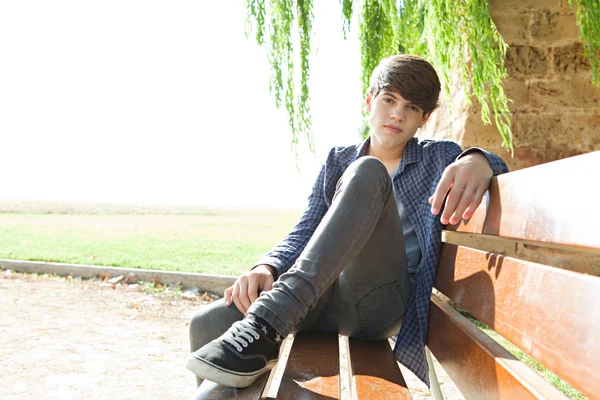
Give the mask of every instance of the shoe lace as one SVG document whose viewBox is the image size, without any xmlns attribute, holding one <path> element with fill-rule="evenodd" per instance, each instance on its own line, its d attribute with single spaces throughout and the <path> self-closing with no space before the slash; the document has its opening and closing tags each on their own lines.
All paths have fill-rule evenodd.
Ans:
<svg viewBox="0 0 600 400">
<path fill-rule="evenodd" d="M 244 320 L 234 323 L 223 339 L 226 342 L 230 344 L 236 348 L 238 352 L 242 352 L 243 348 L 247 347 L 249 343 L 253 343 L 254 340 L 258 340 L 260 337 L 258 330 L 254 327 L 248 322 Z"/>
</svg>

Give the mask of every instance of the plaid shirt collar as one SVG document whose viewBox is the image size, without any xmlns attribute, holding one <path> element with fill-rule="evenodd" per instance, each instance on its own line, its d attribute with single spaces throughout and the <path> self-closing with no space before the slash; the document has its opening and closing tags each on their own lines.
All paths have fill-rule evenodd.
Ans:
<svg viewBox="0 0 600 400">
<path fill-rule="evenodd" d="M 419 146 L 417 138 L 413 137 L 407 142 L 402 155 L 399 166 L 396 171 L 396 175 L 400 174 L 404 170 L 407 165 L 420 162 L 422 160 L 423 154 L 422 156 L 423 149 Z M 366 155 L 370 144 L 371 137 L 370 136 L 362 142 L 357 148 L 355 155 L 352 159 L 348 161 L 347 165 L 359 158 Z"/>
</svg>

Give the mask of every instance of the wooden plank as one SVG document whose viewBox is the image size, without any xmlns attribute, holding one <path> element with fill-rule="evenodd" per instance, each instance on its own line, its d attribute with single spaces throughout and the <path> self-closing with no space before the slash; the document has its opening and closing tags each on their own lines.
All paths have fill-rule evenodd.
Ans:
<svg viewBox="0 0 600 400">
<path fill-rule="evenodd" d="M 575 252 L 572 247 L 533 241 L 500 237 L 491 235 L 475 234 L 443 230 L 442 237 L 443 242 L 477 249 L 506 256 L 578 272 L 600 276 L 600 250 L 576 248 Z"/>
<path fill-rule="evenodd" d="M 275 368 L 262 376 L 252 385 L 246 388 L 236 388 L 223 386 L 211 381 L 206 380 L 200 385 L 191 400 L 198 400 L 237 399 L 255 400 L 262 399 L 275 399 L 278 391 L 280 382 L 289 356 L 291 347 L 294 341 L 294 335 L 289 335 L 283 342 L 278 362 Z"/>
<path fill-rule="evenodd" d="M 434 294 L 431 301 L 428 341 L 427 345 L 461 392 L 468 399 L 485 400 L 516 399 L 522 400 L 533 399 L 567 399 L 560 392 L 547 383 L 538 375 L 522 363 L 456 311 L 443 299 Z"/>
<path fill-rule="evenodd" d="M 362 399 L 395 400 L 402 399 L 407 400 L 412 399 L 410 392 L 402 375 L 387 340 L 369 341 L 364 341 L 350 338 L 349 342 L 350 346 L 351 367 L 353 399 Z"/>
<path fill-rule="evenodd" d="M 484 200 L 470 220 L 460 222 L 458 226 L 448 226 L 448 230 L 457 230 L 463 232 L 477 233 L 561 244 L 586 248 L 600 249 L 600 236 L 597 231 L 600 224 L 600 214 L 594 210 L 599 191 L 597 179 L 593 178 L 600 169 L 600 151 L 594 152 L 501 175 L 492 179 L 489 192 L 489 206 Z"/>
<path fill-rule="evenodd" d="M 587 395 L 600 394 L 600 382 L 597 378 L 596 368 L 600 361 L 600 343 L 597 339 L 600 326 L 600 277 L 586 275 L 459 246 L 444 244 L 435 283 L 435 287 L 470 313 Z"/>
<path fill-rule="evenodd" d="M 281 346 L 278 362 L 275 368 L 272 369 L 262 394 L 260 398 L 269 400 L 276 399 L 287 365 L 287 363 L 296 336 L 292 333 L 287 336 Z"/>
<path fill-rule="evenodd" d="M 277 399 L 340 399 L 339 382 L 339 355 L 338 334 L 310 333 L 298 333 L 296 337 L 287 364 L 287 368 L 281 383 Z"/>
</svg>

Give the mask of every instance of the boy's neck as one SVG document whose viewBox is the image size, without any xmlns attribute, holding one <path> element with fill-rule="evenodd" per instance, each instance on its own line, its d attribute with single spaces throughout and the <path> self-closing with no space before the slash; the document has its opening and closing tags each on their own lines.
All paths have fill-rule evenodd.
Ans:
<svg viewBox="0 0 600 400">
<path fill-rule="evenodd" d="M 369 156 L 375 157 L 381 161 L 385 165 L 387 169 L 390 173 L 396 168 L 400 161 L 405 147 L 406 147 L 406 143 L 401 146 L 390 148 L 383 147 L 373 143 L 372 139 L 369 144 L 369 147 L 366 153 Z"/>
</svg>

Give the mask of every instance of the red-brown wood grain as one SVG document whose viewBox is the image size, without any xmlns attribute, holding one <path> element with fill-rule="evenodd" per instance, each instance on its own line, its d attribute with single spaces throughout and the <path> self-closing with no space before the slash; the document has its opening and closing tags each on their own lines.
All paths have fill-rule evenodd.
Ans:
<svg viewBox="0 0 600 400">
<path fill-rule="evenodd" d="M 277 395 L 277 399 L 340 399 L 339 382 L 339 353 L 338 336 L 333 334 L 309 333 L 298 333 L 296 337 L 287 363 L 287 367 Z"/>
<path fill-rule="evenodd" d="M 428 347 L 440 363 L 464 396 L 468 399 L 502 400 L 511 399 L 527 400 L 532 399 L 567 399 L 563 395 L 518 360 L 476 327 L 472 323 L 434 295 L 432 299 L 430 310 L 430 321 L 428 339 Z"/>
<path fill-rule="evenodd" d="M 470 220 L 461 222 L 458 226 L 448 226 L 448 229 L 463 232 L 478 233 L 561 244 L 593 249 L 600 249 L 600 235 L 597 230 L 600 225 L 600 213 L 596 210 L 600 192 L 600 150 L 592 153 L 577 156 L 501 175 L 493 179 L 489 191 L 489 204 L 484 200 Z"/>
<path fill-rule="evenodd" d="M 375 341 L 363 341 L 355 339 L 350 339 L 350 349 L 353 386 L 357 399 L 400 400 L 407 400 L 412 399 L 410 392 L 407 387 L 387 340 Z"/>
<path fill-rule="evenodd" d="M 434 287 L 457 303 L 475 317 L 489 326 L 541 363 L 587 395 L 600 394 L 600 381 L 597 377 L 597 367 L 600 363 L 600 343 L 597 339 L 600 331 L 600 277 L 592 276 L 449 244 L 444 244 Z"/>
</svg>

